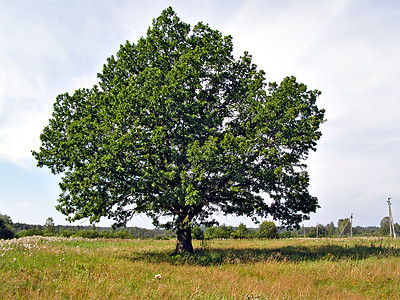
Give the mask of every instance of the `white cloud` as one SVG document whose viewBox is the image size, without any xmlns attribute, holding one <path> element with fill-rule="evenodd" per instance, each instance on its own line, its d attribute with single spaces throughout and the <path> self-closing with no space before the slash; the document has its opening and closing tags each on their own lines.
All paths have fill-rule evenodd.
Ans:
<svg viewBox="0 0 400 300">
<path fill-rule="evenodd" d="M 26 108 L 23 108 L 19 111 L 16 109 L 6 112 L 11 114 L 13 111 L 15 114 L 10 121 L 6 119 L 3 125 L 0 129 L 0 160 L 12 162 L 21 165 L 25 165 L 31 158 L 30 150 L 38 149 L 39 143 L 39 134 L 47 123 L 47 121 L 50 116 L 50 109 L 43 107 L 40 111 L 35 107 L 30 107 Z"/>
<path fill-rule="evenodd" d="M 392 195 L 394 214 L 396 209 L 396 199 L 400 198 L 397 183 L 400 179 L 397 163 L 400 151 L 399 132 L 400 87 L 398 80 L 400 73 L 400 42 L 397 37 L 400 26 L 400 4 L 393 1 L 382 2 L 345 0 L 330 2 L 313 0 L 309 1 L 190 1 L 153 1 L 150 5 L 142 1 L 75 1 L 59 2 L 39 0 L 22 4 L 11 1 L 0 1 L 0 162 L 12 162 L 19 165 L 34 165 L 30 150 L 37 148 L 40 142 L 38 138 L 52 111 L 52 105 L 57 95 L 66 91 L 71 92 L 78 88 L 92 86 L 106 58 L 115 53 L 125 40 L 136 42 L 139 37 L 145 35 L 152 19 L 171 4 L 182 20 L 193 25 L 199 21 L 203 21 L 224 34 L 232 35 L 236 56 L 248 50 L 253 56 L 253 62 L 266 71 L 268 81 L 280 81 L 284 76 L 293 75 L 313 89 L 323 91 L 318 104 L 326 109 L 328 122 L 322 127 L 323 137 L 309 160 L 312 192 L 320 198 L 321 208 L 311 221 L 330 222 L 351 212 L 367 226 L 370 217 L 376 225 L 382 219 L 380 209 L 385 213 L 385 205 L 376 210 L 376 204 Z"/>
<path fill-rule="evenodd" d="M 256 64 L 267 72 L 268 80 L 279 81 L 284 77 L 293 74 L 294 64 L 306 53 L 310 51 L 310 46 L 318 39 L 325 34 L 327 30 L 338 14 L 345 8 L 347 1 L 337 1 L 330 3 L 323 3 L 319 1 L 313 1 L 303 2 L 291 1 L 284 4 L 277 2 L 246 1 L 236 18 L 228 22 L 225 26 L 227 33 L 231 31 L 234 38 L 234 47 L 241 53 L 246 50 L 253 54 L 254 60 Z"/>
<path fill-rule="evenodd" d="M 96 76 L 110 52 L 114 52 L 118 45 L 116 41 L 121 34 L 117 27 L 107 26 L 107 20 L 113 15 L 107 9 L 101 12 L 97 11 L 97 15 L 85 5 L 77 2 L 72 5 L 65 4 L 48 5 L 47 0 L 36 3 L 27 3 L 21 6 L 5 5 L 0 23 L 0 90 L 0 160 L 13 162 L 19 164 L 26 164 L 31 157 L 30 150 L 37 148 L 39 142 L 39 135 L 51 115 L 52 105 L 57 95 L 67 91 L 71 92 L 79 87 L 89 87 L 96 82 Z"/>
</svg>

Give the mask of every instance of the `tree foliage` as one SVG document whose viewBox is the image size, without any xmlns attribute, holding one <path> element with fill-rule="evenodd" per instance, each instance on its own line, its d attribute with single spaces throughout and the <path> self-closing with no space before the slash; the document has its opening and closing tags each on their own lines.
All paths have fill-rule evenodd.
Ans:
<svg viewBox="0 0 400 300">
<path fill-rule="evenodd" d="M 274 222 L 272 221 L 264 221 L 259 225 L 258 236 L 258 237 L 263 238 L 272 239 L 277 238 L 277 228 Z"/>
<path fill-rule="evenodd" d="M 327 235 L 327 228 L 321 224 L 319 224 L 315 227 L 311 228 L 307 235 L 309 237 L 326 237 Z"/>
<path fill-rule="evenodd" d="M 244 223 L 240 223 L 236 231 L 233 232 L 233 238 L 235 238 L 242 239 L 247 237 L 249 232 L 249 230 Z"/>
<path fill-rule="evenodd" d="M 385 216 L 380 222 L 380 234 L 383 235 L 389 235 L 390 233 L 390 229 L 391 225 L 390 218 L 389 216 Z"/>
<path fill-rule="evenodd" d="M 13 223 L 10 216 L 4 214 L 0 214 L 0 239 L 10 239 L 14 238 L 14 231 L 13 233 L 12 227 Z"/>
<path fill-rule="evenodd" d="M 200 227 L 196 226 L 192 228 L 192 238 L 198 240 L 204 240 L 204 233 L 202 229 Z"/>
<path fill-rule="evenodd" d="M 113 219 L 118 226 L 124 225 L 137 213 L 144 213 L 153 219 L 155 225 L 175 229 L 184 250 L 191 250 L 191 227 L 202 224 L 211 225 L 216 212 L 254 217 L 271 215 L 285 226 L 296 226 L 318 207 L 317 199 L 308 193 L 309 178 L 305 162 L 310 151 L 316 150 L 316 143 L 321 135 L 319 128 L 324 119 L 324 110 L 318 109 L 315 101 L 321 92 L 308 90 L 306 85 L 297 82 L 294 77 L 287 77 L 280 83 L 266 83 L 264 71 L 258 70 L 247 52 L 237 59 L 232 56 L 232 36 L 225 36 L 201 22 L 192 28 L 180 20 L 171 8 L 167 8 L 153 23 L 146 33 L 136 44 L 128 42 L 121 46 L 116 56 L 110 56 L 98 77 L 100 83 L 89 89 L 78 89 L 72 96 L 67 93 L 57 96 L 52 117 L 41 135 L 42 147 L 33 153 L 40 167 L 48 166 L 54 174 L 63 174 L 58 209 L 72 221 L 87 218 L 92 222 L 98 222 L 102 216 Z"/>
<path fill-rule="evenodd" d="M 328 237 L 332 237 L 335 233 L 335 227 L 333 222 L 329 222 L 331 223 L 327 224 L 326 229 L 327 235 Z"/>
<path fill-rule="evenodd" d="M 350 235 L 350 218 L 345 218 L 343 219 L 339 219 L 338 222 L 338 232 L 339 236 L 342 235 Z"/>
<path fill-rule="evenodd" d="M 54 219 L 52 217 L 48 217 L 45 222 L 44 227 L 44 233 L 47 235 L 54 235 L 56 233 Z"/>
</svg>

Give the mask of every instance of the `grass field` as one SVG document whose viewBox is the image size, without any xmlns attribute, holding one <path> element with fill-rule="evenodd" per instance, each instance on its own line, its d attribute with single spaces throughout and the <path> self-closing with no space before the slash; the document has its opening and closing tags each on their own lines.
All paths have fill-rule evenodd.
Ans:
<svg viewBox="0 0 400 300">
<path fill-rule="evenodd" d="M 273 299 L 400 299 L 400 241 L 380 238 L 326 239 L 239 240 L 215 240 L 204 243 L 195 242 L 196 252 L 192 255 L 169 256 L 175 245 L 174 240 L 95 240 L 31 237 L 16 240 L 0 241 L 0 299 L 7 299 Z"/>
</svg>

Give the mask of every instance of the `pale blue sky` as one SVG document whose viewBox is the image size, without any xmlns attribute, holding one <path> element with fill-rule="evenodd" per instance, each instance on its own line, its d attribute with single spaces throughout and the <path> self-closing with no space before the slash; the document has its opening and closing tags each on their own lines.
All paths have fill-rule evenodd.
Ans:
<svg viewBox="0 0 400 300">
<path fill-rule="evenodd" d="M 354 214 L 354 225 L 377 225 L 387 213 L 386 198 L 392 197 L 394 219 L 400 223 L 400 125 L 400 36 L 400 2 L 395 0 L 279 1 L 178 1 L 111 1 L 92 0 L 60 1 L 40 0 L 30 1 L 0 0 L 0 213 L 7 214 L 16 222 L 43 224 L 48 216 L 52 216 L 57 224 L 67 224 L 62 215 L 54 209 L 59 192 L 57 179 L 48 169 L 38 169 L 29 151 L 38 148 L 40 134 L 51 115 L 52 105 L 58 94 L 93 85 L 97 82 L 96 76 L 109 56 L 115 53 L 126 40 L 135 42 L 145 34 L 152 21 L 170 4 L 183 21 L 193 25 L 201 20 L 226 35 L 232 35 L 236 56 L 248 50 L 253 56 L 253 61 L 266 72 L 268 81 L 278 81 L 291 74 L 311 88 L 323 91 L 318 101 L 319 106 L 325 108 L 328 121 L 322 128 L 323 135 L 316 153 L 312 153 L 308 162 L 311 179 L 310 191 L 318 197 L 321 207 L 306 225 L 325 224 Z M 150 227 L 150 222 L 143 217 L 133 218 L 130 225 Z M 244 219 L 220 216 L 219 221 L 235 226 Z M 245 220 L 250 227 L 251 221 Z"/>
</svg>

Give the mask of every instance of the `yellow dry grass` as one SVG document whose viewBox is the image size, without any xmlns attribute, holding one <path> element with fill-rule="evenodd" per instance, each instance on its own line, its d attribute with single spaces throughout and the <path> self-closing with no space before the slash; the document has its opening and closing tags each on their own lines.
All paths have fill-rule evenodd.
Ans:
<svg viewBox="0 0 400 300">
<path fill-rule="evenodd" d="M 192 255 L 169 256 L 170 251 L 174 248 L 175 241 L 129 240 L 115 240 L 51 239 L 33 238 L 0 243 L 0 299 L 7 299 L 398 299 L 400 294 L 400 263 L 399 242 L 395 240 L 382 239 L 292 239 L 268 241 L 258 240 L 218 240 L 203 244 L 196 242 L 196 253 Z"/>
</svg>

